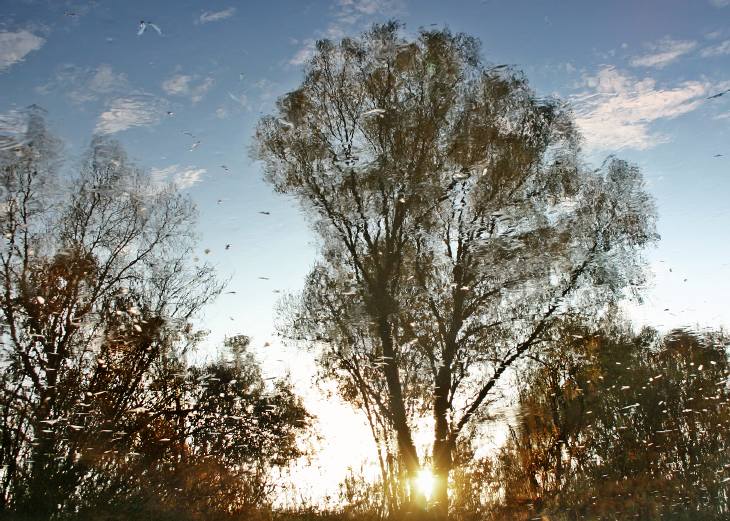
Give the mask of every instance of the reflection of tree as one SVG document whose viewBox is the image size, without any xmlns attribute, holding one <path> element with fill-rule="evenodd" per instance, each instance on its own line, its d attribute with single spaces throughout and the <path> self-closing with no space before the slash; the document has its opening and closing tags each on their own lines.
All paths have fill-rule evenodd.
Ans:
<svg viewBox="0 0 730 521">
<path fill-rule="evenodd" d="M 395 23 L 373 28 L 361 38 L 319 43 L 300 88 L 280 99 L 277 114 L 259 122 L 255 155 L 265 161 L 267 179 L 281 192 L 294 195 L 310 213 L 322 240 L 321 259 L 310 275 L 300 301 L 292 303 L 291 335 L 320 343 L 322 368 L 339 380 L 344 396 L 366 411 L 376 438 L 393 437 L 409 480 L 414 480 L 422 464 L 413 441 L 414 416 L 428 414 L 435 424 L 431 458 L 438 477 L 435 503 L 444 515 L 447 507 L 447 484 L 459 440 L 483 412 L 502 376 L 531 352 L 538 351 L 556 318 L 573 310 L 592 311 L 619 297 L 623 288 L 642 280 L 637 249 L 654 239 L 652 202 L 645 192 L 637 168 L 611 158 L 597 171 L 589 171 L 579 157 L 578 138 L 569 115 L 556 101 L 537 99 L 519 73 L 482 66 L 476 39 L 447 32 L 424 32 L 414 41 L 403 40 Z"/>
<path fill-rule="evenodd" d="M 221 290 L 210 267 L 193 262 L 195 207 L 172 188 L 153 188 L 148 177 L 131 165 L 116 142 L 95 138 L 79 169 L 70 180 L 59 175 L 59 146 L 46 130 L 39 110 L 29 113 L 28 135 L 21 145 L 0 152 L 0 184 L 5 188 L 1 210 L 0 290 L 2 374 L 0 378 L 0 462 L 1 512 L 22 512 L 33 519 L 48 519 L 53 515 L 99 511 L 129 499 L 146 497 L 168 505 L 192 486 L 200 488 L 199 472 L 215 478 L 202 493 L 206 504 L 226 509 L 241 498 L 239 477 L 251 478 L 298 454 L 293 436 L 308 418 L 288 387 L 282 384 L 274 393 L 267 392 L 251 358 L 235 366 L 211 365 L 201 369 L 187 368 L 184 356 L 202 336 L 193 330 L 191 318 Z M 228 388 L 212 394 L 219 382 L 227 382 Z"/>
<path fill-rule="evenodd" d="M 636 336 L 620 328 L 591 335 L 582 327 L 566 326 L 555 341 L 552 356 L 536 367 L 523 384 L 519 400 L 519 418 L 498 458 L 496 475 L 503 488 L 504 512 L 516 509 L 532 517 L 542 511 L 557 519 L 724 519 L 728 516 L 727 484 L 730 466 L 728 424 L 728 376 L 727 339 L 723 334 L 674 331 L 662 338 L 648 330 Z"/>
</svg>

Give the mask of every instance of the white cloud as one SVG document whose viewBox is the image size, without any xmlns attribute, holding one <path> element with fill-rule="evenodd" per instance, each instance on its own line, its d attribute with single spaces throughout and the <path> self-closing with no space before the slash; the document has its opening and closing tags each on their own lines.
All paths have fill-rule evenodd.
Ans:
<svg viewBox="0 0 730 521">
<path fill-rule="evenodd" d="M 726 40 L 716 45 L 704 48 L 700 53 L 702 57 L 713 57 L 730 54 L 730 40 Z"/>
<path fill-rule="evenodd" d="M 114 73 L 111 66 L 107 64 L 101 64 L 96 70 L 89 83 L 89 88 L 95 92 L 104 93 L 108 93 L 120 88 L 124 88 L 127 84 L 126 76 L 122 73 L 118 74 Z"/>
<path fill-rule="evenodd" d="M 201 101 L 209 89 L 213 86 L 214 82 L 213 78 L 207 77 L 195 84 L 196 77 L 182 74 L 178 74 L 169 78 L 162 83 L 162 89 L 169 95 L 185 96 L 190 98 L 193 103 Z"/>
<path fill-rule="evenodd" d="M 710 3 L 716 7 L 720 8 L 723 7 L 730 5 L 730 0 L 710 0 Z"/>
<path fill-rule="evenodd" d="M 657 88 L 655 80 L 651 78 L 635 79 L 609 66 L 600 70 L 597 75 L 586 78 L 586 85 L 590 90 L 573 97 L 576 115 L 576 122 L 584 135 L 588 148 L 604 150 L 612 150 L 621 148 L 646 149 L 668 140 L 667 136 L 661 135 L 651 131 L 651 124 L 659 120 L 674 118 L 692 111 L 698 108 L 710 90 L 711 85 L 695 81 L 686 81 L 672 88 Z"/>
<path fill-rule="evenodd" d="M 22 60 L 29 53 L 39 49 L 45 42 L 44 38 L 37 36 L 26 30 L 21 30 L 16 32 L 0 32 L 0 71 L 1 71 Z"/>
<path fill-rule="evenodd" d="M 317 38 L 325 38 L 335 40 L 339 39 L 352 32 L 356 24 L 369 23 L 373 18 L 384 15 L 391 17 L 404 11 L 402 0 L 337 0 L 333 7 L 333 14 L 334 22 L 330 23 L 325 31 L 317 31 Z M 290 65 L 299 66 L 304 64 L 314 55 L 315 39 L 310 38 L 302 40 L 302 45 L 288 62 Z"/>
<path fill-rule="evenodd" d="M 116 98 L 109 103 L 107 110 L 100 115 L 95 129 L 97 133 L 108 134 L 119 132 L 137 126 L 147 126 L 159 123 L 163 113 L 163 102 L 157 98 L 146 95 L 135 95 Z"/>
<path fill-rule="evenodd" d="M 187 94 L 189 90 L 189 84 L 193 77 L 186 75 L 176 75 L 162 82 L 162 88 L 167 94 L 174 95 L 180 95 Z"/>
<path fill-rule="evenodd" d="M 214 79 L 210 77 L 206 77 L 201 83 L 191 90 L 191 100 L 195 103 L 201 100 L 207 92 L 214 84 Z"/>
<path fill-rule="evenodd" d="M 124 73 L 115 73 L 112 67 L 107 64 L 102 64 L 93 69 L 81 68 L 71 64 L 61 66 L 57 71 L 53 79 L 47 84 L 37 87 L 36 91 L 43 95 L 55 94 L 61 92 L 73 103 L 80 104 L 97 100 L 106 95 L 114 94 L 121 95 L 130 92 L 129 81 Z"/>
<path fill-rule="evenodd" d="M 14 110 L 6 114 L 0 114 L 0 151 L 12 149 L 25 142 L 28 123 L 27 115 L 20 111 Z"/>
<path fill-rule="evenodd" d="M 295 66 L 299 66 L 305 64 L 314 54 L 315 44 L 314 40 L 308 39 L 303 42 L 303 47 L 297 50 L 297 51 L 288 62 L 291 65 Z"/>
<path fill-rule="evenodd" d="M 367 16 L 373 16 L 381 14 L 386 14 L 391 15 L 396 14 L 402 10 L 402 2 L 399 0 L 339 0 L 337 3 L 337 10 L 336 17 L 344 23 L 352 24 Z"/>
<path fill-rule="evenodd" d="M 646 54 L 632 58 L 630 64 L 635 67 L 650 67 L 661 68 L 676 60 L 676 59 L 692 50 L 696 47 L 697 43 L 693 41 L 688 41 L 674 40 L 666 36 L 659 41 L 646 45 L 650 52 Z"/>
<path fill-rule="evenodd" d="M 168 183 L 172 183 L 177 189 L 187 189 L 198 183 L 202 180 L 202 176 L 208 172 L 203 168 L 196 168 L 192 166 L 181 167 L 180 165 L 176 164 L 168 167 L 159 169 L 153 168 L 150 173 L 153 183 L 157 187 L 161 187 Z"/>
<path fill-rule="evenodd" d="M 207 11 L 201 14 L 198 20 L 198 22 L 202 24 L 220 21 L 232 17 L 236 11 L 236 7 L 230 7 L 221 11 L 209 12 Z"/>
</svg>

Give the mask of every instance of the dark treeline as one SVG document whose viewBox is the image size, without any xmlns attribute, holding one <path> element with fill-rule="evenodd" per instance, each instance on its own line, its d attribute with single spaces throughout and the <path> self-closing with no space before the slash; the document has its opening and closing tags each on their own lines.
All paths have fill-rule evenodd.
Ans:
<svg viewBox="0 0 730 521">
<path fill-rule="evenodd" d="M 618 311 L 621 299 L 638 294 L 645 284 L 644 248 L 657 241 L 655 207 L 637 166 L 610 156 L 597 169 L 582 158 L 581 141 L 569 108 L 558 100 L 538 97 L 518 70 L 484 63 L 476 39 L 447 31 L 423 31 L 408 41 L 396 22 L 338 42 L 319 41 L 298 89 L 280 98 L 273 114 L 260 120 L 251 151 L 274 189 L 295 198 L 311 220 L 321 250 L 301 293 L 283 301 L 281 335 L 316 354 L 321 377 L 335 382 L 342 397 L 365 416 L 375 443 L 380 477 L 374 484 L 354 475 L 343 484 L 339 511 L 276 512 L 270 508 L 276 492 L 271 471 L 300 458 L 312 418 L 286 380 L 267 385 L 243 335 L 228 337 L 215 362 L 189 362 L 204 335 L 192 321 L 223 288 L 210 267 L 194 257 L 196 208 L 172 186 L 159 186 L 127 160 L 118 143 L 96 137 L 71 176 L 60 174 L 61 151 L 37 108 L 29 111 L 25 139 L 1 146 L 2 213 L 0 463 L 0 517 L 15 519 L 242 519 L 263 518 L 460 519 L 726 519 L 728 515 L 728 340 L 722 332 L 634 330 Z M 430 445 L 417 446 L 415 433 L 424 425 L 432 425 Z M 427 469 L 434 475 L 433 494 L 417 485 Z M 483 446 L 500 430 L 507 438 L 489 453 Z"/>
</svg>

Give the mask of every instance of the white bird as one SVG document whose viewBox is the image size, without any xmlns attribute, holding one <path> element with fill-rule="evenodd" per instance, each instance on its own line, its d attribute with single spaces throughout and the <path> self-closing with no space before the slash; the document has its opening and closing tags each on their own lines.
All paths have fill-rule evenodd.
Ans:
<svg viewBox="0 0 730 521">
<path fill-rule="evenodd" d="M 376 108 L 369 110 L 361 114 L 362 117 L 372 116 L 376 116 L 381 117 L 385 114 L 386 110 L 379 108 Z"/>
<path fill-rule="evenodd" d="M 230 92 L 228 92 L 229 97 L 238 104 L 245 107 L 247 104 L 246 96 L 244 95 L 237 96 Z"/>
<path fill-rule="evenodd" d="M 153 28 L 160 36 L 162 36 L 162 32 L 160 28 L 155 24 L 150 22 L 146 22 L 142 20 L 139 25 L 139 29 L 137 35 L 140 36 L 145 32 L 148 26 Z"/>
</svg>

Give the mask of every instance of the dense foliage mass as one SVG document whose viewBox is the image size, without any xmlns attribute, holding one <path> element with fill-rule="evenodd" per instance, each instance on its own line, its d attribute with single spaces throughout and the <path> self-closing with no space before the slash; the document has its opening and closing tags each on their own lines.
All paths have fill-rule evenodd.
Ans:
<svg viewBox="0 0 730 521">
<path fill-rule="evenodd" d="M 727 494 L 730 477 L 730 405 L 728 339 L 724 333 L 673 331 L 663 337 L 648 329 L 635 336 L 623 327 L 601 333 L 570 326 L 564 329 L 552 355 L 529 373 L 520 390 L 517 422 L 511 426 L 508 438 L 497 459 L 494 478 L 504 492 L 497 510 L 502 515 L 545 513 L 552 519 L 722 519 L 728 516 L 730 505 Z"/>
</svg>

